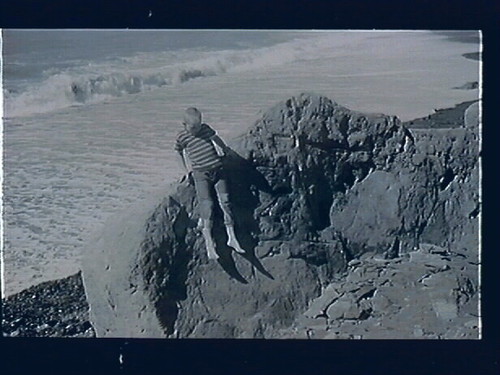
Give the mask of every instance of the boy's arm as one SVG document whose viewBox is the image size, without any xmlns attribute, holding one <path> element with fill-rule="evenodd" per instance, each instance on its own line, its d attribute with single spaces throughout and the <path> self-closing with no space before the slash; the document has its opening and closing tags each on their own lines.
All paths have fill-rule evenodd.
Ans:
<svg viewBox="0 0 500 375">
<path fill-rule="evenodd" d="M 211 139 L 215 146 L 220 148 L 223 153 L 223 154 L 227 154 L 227 153 L 229 149 L 227 145 L 224 142 L 218 135 L 214 135 Z"/>
<path fill-rule="evenodd" d="M 192 175 L 192 169 L 191 165 L 185 156 L 184 151 L 179 151 L 176 153 L 178 162 L 187 172 L 188 173 L 181 178 L 181 182 L 183 182 L 187 181 L 189 185 L 193 185 L 194 183 Z"/>
<path fill-rule="evenodd" d="M 191 170 L 190 166 L 186 161 L 185 157 L 184 152 L 183 150 L 176 152 L 177 158 L 177 160 L 180 166 L 189 173 Z"/>
<path fill-rule="evenodd" d="M 185 147 L 181 139 L 179 134 L 175 142 L 174 148 L 176 152 L 176 158 L 178 163 L 181 167 L 183 169 L 188 172 L 190 172 L 191 171 L 190 164 L 187 162 L 185 152 Z"/>
</svg>

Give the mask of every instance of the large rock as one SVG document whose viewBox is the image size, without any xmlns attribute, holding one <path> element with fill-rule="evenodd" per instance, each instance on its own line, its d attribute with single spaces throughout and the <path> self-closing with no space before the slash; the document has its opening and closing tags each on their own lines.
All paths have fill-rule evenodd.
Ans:
<svg viewBox="0 0 500 375">
<path fill-rule="evenodd" d="M 302 95 L 280 103 L 268 111 L 248 132 L 230 144 L 234 151 L 227 156 L 226 165 L 230 172 L 232 197 L 239 239 L 248 254 L 241 257 L 225 245 L 226 239 L 218 212 L 215 230 L 220 260 L 208 262 L 198 222 L 197 207 L 193 186 L 185 179 L 110 220 L 100 236 L 87 249 L 84 265 L 84 281 L 94 327 L 99 337 L 153 337 L 268 338 L 279 337 L 326 287 L 345 272 L 349 261 L 366 253 L 382 253 L 389 258 L 411 250 L 422 240 L 442 246 L 460 243 L 470 252 L 477 247 L 477 151 L 473 131 L 458 128 L 452 141 L 449 133 L 430 135 L 423 131 L 415 137 L 394 117 L 356 113 L 324 97 L 309 95 Z M 363 310 L 347 309 L 344 314 L 364 316 Z"/>
<path fill-rule="evenodd" d="M 448 248 L 455 248 L 476 253 L 478 248 L 479 182 L 478 149 L 478 134 L 463 128 L 458 129 L 435 129 L 429 132 L 418 129 L 412 131 L 416 145 L 409 151 L 396 156 L 399 160 L 372 172 L 369 176 L 337 199 L 331 208 L 331 224 L 349 243 L 348 247 L 356 254 L 369 251 L 378 252 L 385 251 L 389 257 L 417 248 L 422 241 Z"/>
</svg>

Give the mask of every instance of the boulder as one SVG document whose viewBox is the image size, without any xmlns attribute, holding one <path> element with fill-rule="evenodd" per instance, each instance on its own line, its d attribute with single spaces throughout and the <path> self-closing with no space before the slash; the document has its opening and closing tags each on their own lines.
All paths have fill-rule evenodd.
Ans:
<svg viewBox="0 0 500 375">
<path fill-rule="evenodd" d="M 385 167 L 380 167 L 371 172 L 366 178 L 338 197 L 332 206 L 330 217 L 332 226 L 348 242 L 347 246 L 354 255 L 367 252 L 384 253 L 390 257 L 416 249 L 420 243 L 432 243 L 449 249 L 452 248 L 474 254 L 478 252 L 478 217 L 480 212 L 479 195 L 479 145 L 477 129 L 453 128 L 427 130 L 413 129 L 411 133 L 414 142 L 408 151 L 393 155 L 396 160 Z"/>
<path fill-rule="evenodd" d="M 463 128 L 455 130 L 453 141 L 449 140 L 450 133 L 431 135 L 423 132 L 417 136 L 404 127 L 395 116 L 366 115 L 352 111 L 322 96 L 303 94 L 275 105 L 244 134 L 230 143 L 232 150 L 226 157 L 225 163 L 231 177 L 230 187 L 238 237 L 247 254 L 237 254 L 228 247 L 219 209 L 216 214 L 215 236 L 220 257 L 217 261 L 208 261 L 199 225 L 194 188 L 188 179 L 181 180 L 109 220 L 98 237 L 90 243 L 85 253 L 83 276 L 92 322 L 98 337 L 279 338 L 332 281 L 342 277 L 348 271 L 348 262 L 367 253 L 393 258 L 412 249 L 423 240 L 445 246 L 461 242 L 466 251 L 473 251 L 477 245 L 477 176 L 477 149 L 473 131 Z M 313 310 L 354 319 L 364 319 L 371 313 L 364 298 L 356 296 L 350 307 L 343 298 L 329 306 L 321 301 Z M 451 312 L 445 305 L 438 307 L 443 315 L 450 316 Z M 432 151 L 428 141 L 437 144 Z"/>
<path fill-rule="evenodd" d="M 466 110 L 464 114 L 464 126 L 468 128 L 477 129 L 479 126 L 479 121 L 480 115 L 479 117 L 480 107 L 480 102 L 476 102 L 472 104 L 466 109 Z"/>
</svg>

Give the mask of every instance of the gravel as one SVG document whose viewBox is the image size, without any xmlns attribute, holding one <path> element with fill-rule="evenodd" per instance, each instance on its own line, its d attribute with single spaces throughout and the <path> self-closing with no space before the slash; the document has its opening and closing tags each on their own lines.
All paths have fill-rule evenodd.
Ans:
<svg viewBox="0 0 500 375">
<path fill-rule="evenodd" d="M 71 276 L 57 280 L 45 282 L 8 297 L 2 300 L 2 331 L 4 337 L 96 337 L 88 316 L 89 307 L 86 299 L 80 272 Z"/>
</svg>

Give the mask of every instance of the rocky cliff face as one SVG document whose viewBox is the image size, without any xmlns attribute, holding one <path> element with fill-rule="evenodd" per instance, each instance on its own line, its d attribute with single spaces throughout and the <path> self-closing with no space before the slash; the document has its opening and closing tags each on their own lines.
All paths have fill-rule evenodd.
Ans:
<svg viewBox="0 0 500 375">
<path fill-rule="evenodd" d="M 219 261 L 208 261 L 198 220 L 194 188 L 188 180 L 183 180 L 111 220 L 102 233 L 89 247 L 85 256 L 84 279 L 92 323 L 99 337 L 159 337 L 268 338 L 285 337 L 317 298 L 321 298 L 333 282 L 345 282 L 349 263 L 360 258 L 399 259 L 422 248 L 423 243 L 439 246 L 447 251 L 457 251 L 477 262 L 479 201 L 478 192 L 478 127 L 409 131 L 394 117 L 356 113 L 324 97 L 312 95 L 300 95 L 274 106 L 244 135 L 230 143 L 232 151 L 225 162 L 232 178 L 230 183 L 238 237 L 247 254 L 242 256 L 228 249 L 219 211 L 216 229 Z M 469 271 L 470 295 L 477 293 L 477 283 Z M 369 319 L 374 309 L 366 307 L 357 318 Z M 346 319 L 330 310 L 333 316 L 318 314 L 331 320 Z"/>
</svg>

